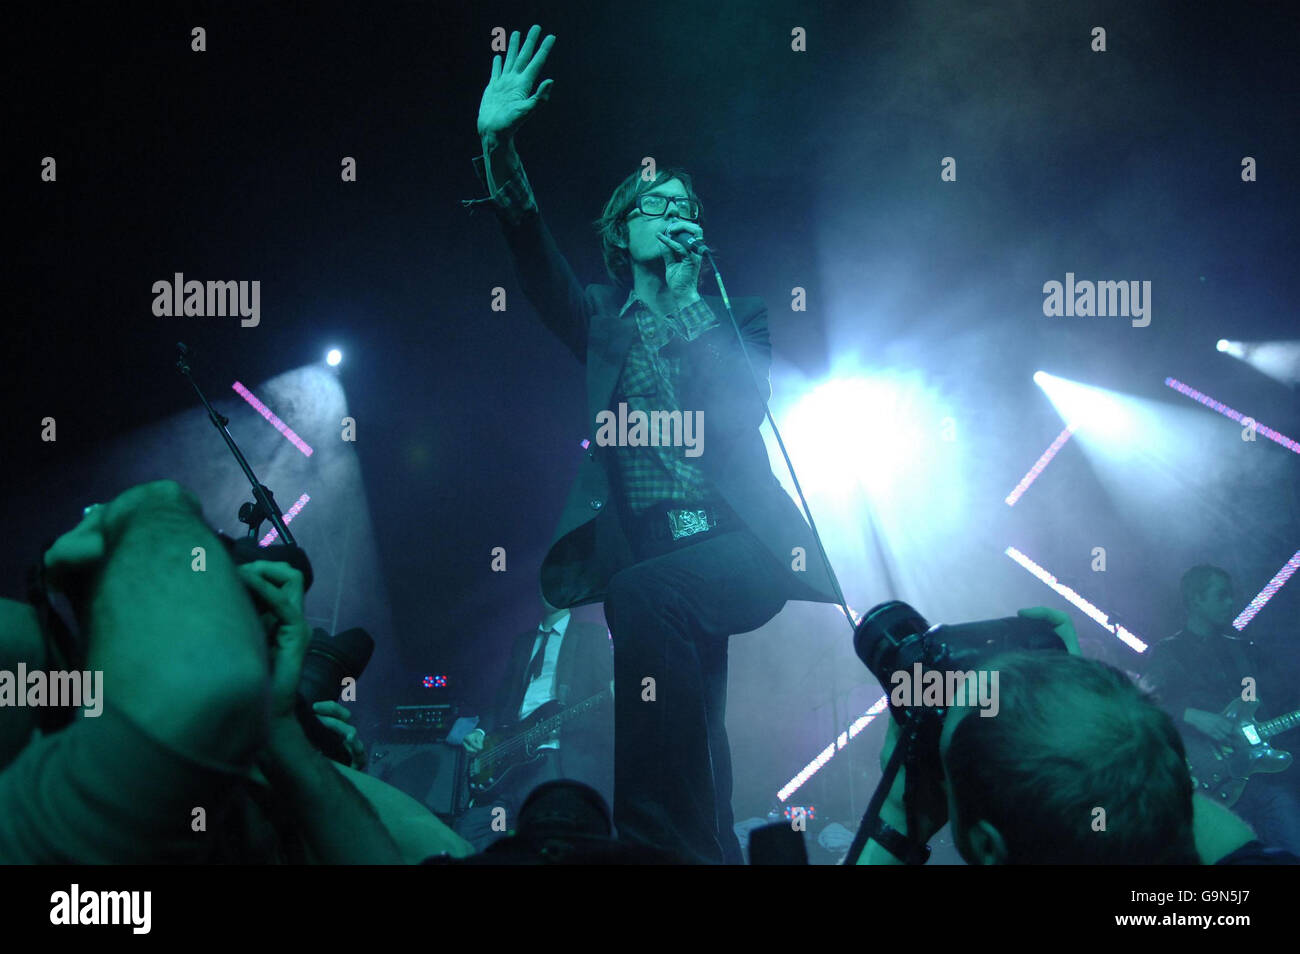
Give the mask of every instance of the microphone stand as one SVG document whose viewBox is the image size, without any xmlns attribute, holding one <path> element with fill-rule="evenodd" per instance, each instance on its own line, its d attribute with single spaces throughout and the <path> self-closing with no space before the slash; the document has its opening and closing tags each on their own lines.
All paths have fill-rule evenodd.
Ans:
<svg viewBox="0 0 1300 954">
<path fill-rule="evenodd" d="M 239 519 L 250 527 L 248 537 L 256 537 L 261 523 L 269 519 L 276 530 L 282 542 L 291 546 L 296 546 L 296 542 L 290 533 L 271 491 L 259 481 L 227 428 L 228 419 L 215 410 L 193 377 L 190 364 L 195 352 L 182 343 L 178 343 L 177 369 L 191 384 L 207 411 L 209 418 L 222 436 L 243 471 L 251 486 L 255 502 L 245 502 L 239 512 Z"/>
</svg>

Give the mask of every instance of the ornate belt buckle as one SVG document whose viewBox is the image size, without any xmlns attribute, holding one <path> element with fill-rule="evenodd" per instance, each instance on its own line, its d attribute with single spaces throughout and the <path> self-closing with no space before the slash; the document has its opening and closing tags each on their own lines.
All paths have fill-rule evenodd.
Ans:
<svg viewBox="0 0 1300 954">
<path fill-rule="evenodd" d="M 708 510 L 671 510 L 667 512 L 673 541 L 712 529 Z"/>
</svg>

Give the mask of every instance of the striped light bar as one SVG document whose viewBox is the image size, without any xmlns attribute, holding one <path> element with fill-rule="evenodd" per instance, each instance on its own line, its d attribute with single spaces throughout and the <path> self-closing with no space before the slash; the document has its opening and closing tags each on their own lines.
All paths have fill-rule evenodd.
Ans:
<svg viewBox="0 0 1300 954">
<path fill-rule="evenodd" d="M 1300 551 L 1297 551 L 1283 566 L 1269 582 L 1250 602 L 1232 624 L 1240 632 L 1280 589 L 1300 566 Z"/>
<path fill-rule="evenodd" d="M 246 388 L 237 380 L 232 386 L 233 390 L 240 394 L 243 398 L 306 456 L 311 456 L 313 452 L 312 448 L 307 444 L 291 429 L 286 425 Z"/>
<path fill-rule="evenodd" d="M 1165 379 L 1165 384 L 1180 393 L 1237 422 L 1243 424 L 1248 420 L 1255 424 L 1255 432 L 1300 455 L 1300 443 L 1266 426 L 1254 419 L 1246 417 L 1239 412 L 1213 399 L 1199 391 L 1174 378 L 1170 377 Z"/>
<path fill-rule="evenodd" d="M 1100 625 L 1138 652 L 1145 652 L 1147 644 L 1121 625 L 1110 623 L 1106 614 L 1071 588 L 1060 583 L 1055 577 L 1014 547 L 1008 546 L 1004 552 L 1012 559 L 1059 594 Z"/>
<path fill-rule="evenodd" d="M 864 714 L 857 719 L 831 743 L 825 748 L 777 793 L 778 800 L 784 802 L 830 760 L 838 750 L 844 748 L 850 739 L 855 737 L 882 712 L 886 709 L 888 702 L 887 696 L 882 695 Z"/>
<path fill-rule="evenodd" d="M 1077 428 L 1077 424 L 1071 423 L 1062 431 L 1013 490 L 1005 499 L 1007 506 L 1013 506 L 1069 439 Z"/>
<path fill-rule="evenodd" d="M 286 526 L 292 521 L 310 499 L 310 497 L 304 493 L 282 517 Z M 269 546 L 278 536 L 278 529 L 272 528 L 259 542 L 259 546 L 264 547 Z"/>
</svg>

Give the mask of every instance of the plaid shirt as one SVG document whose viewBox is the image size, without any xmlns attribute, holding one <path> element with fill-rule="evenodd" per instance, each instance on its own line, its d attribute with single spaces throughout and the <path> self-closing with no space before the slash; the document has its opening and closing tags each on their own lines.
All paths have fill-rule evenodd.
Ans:
<svg viewBox="0 0 1300 954">
<path fill-rule="evenodd" d="M 661 321 L 632 292 L 620 312 L 619 320 L 635 320 L 639 334 L 628 353 L 616 390 L 615 407 L 608 409 L 617 415 L 617 403 L 625 402 L 629 413 L 642 410 L 648 418 L 652 411 L 681 411 L 683 418 L 693 410 L 679 407 L 676 392 L 681 371 L 681 359 L 662 356 L 661 350 L 675 336 L 691 342 L 718 322 L 715 313 L 701 298 Z M 615 459 L 624 499 L 633 513 L 639 513 L 656 504 L 700 505 L 714 495 L 697 459 L 685 456 L 685 446 L 619 446 L 615 448 Z M 499 185 L 495 195 L 462 202 L 469 209 L 485 203 L 507 224 L 517 224 L 524 216 L 538 212 L 535 196 L 522 167 L 506 182 Z M 483 155 L 473 159 L 476 174 L 487 189 Z"/>
<path fill-rule="evenodd" d="M 632 292 L 620 313 L 620 320 L 627 320 L 630 311 L 640 334 L 629 349 L 617 390 L 617 400 L 627 404 L 628 412 L 643 411 L 648 419 L 652 411 L 682 411 L 683 418 L 693 410 L 680 407 L 675 393 L 680 375 L 681 358 L 666 358 L 659 352 L 674 335 L 691 342 L 716 323 L 716 316 L 702 298 L 660 322 Z M 616 458 L 622 489 L 630 509 L 637 514 L 655 503 L 690 505 L 703 504 L 711 495 L 711 488 L 698 463 L 699 459 L 685 456 L 686 447 L 662 446 L 618 446 Z"/>
</svg>

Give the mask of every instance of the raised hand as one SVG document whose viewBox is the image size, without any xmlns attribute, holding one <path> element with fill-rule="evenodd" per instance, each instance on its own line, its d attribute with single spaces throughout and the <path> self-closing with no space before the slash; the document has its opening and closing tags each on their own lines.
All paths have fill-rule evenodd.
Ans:
<svg viewBox="0 0 1300 954">
<path fill-rule="evenodd" d="M 553 80 L 547 79 L 531 92 L 556 37 L 549 34 L 538 44 L 541 28 L 534 24 L 520 47 L 520 35 L 517 30 L 511 34 L 504 62 L 500 54 L 494 55 L 491 76 L 481 99 L 477 124 L 479 137 L 509 139 L 540 102 L 548 99 Z"/>
</svg>

